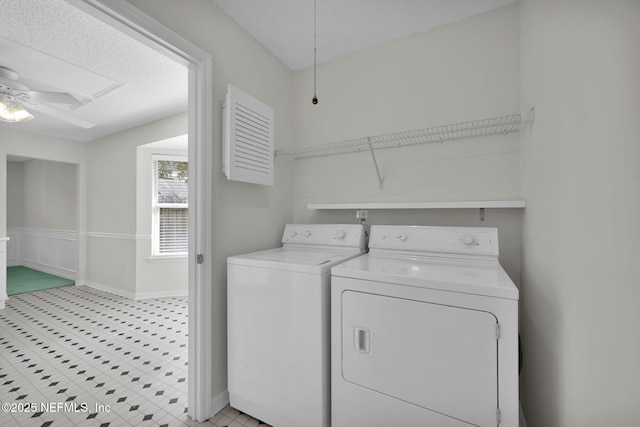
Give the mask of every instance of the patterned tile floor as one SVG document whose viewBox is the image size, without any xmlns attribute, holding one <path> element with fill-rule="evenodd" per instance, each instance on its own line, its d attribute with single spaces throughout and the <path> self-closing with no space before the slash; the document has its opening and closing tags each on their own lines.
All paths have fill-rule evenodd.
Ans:
<svg viewBox="0 0 640 427">
<path fill-rule="evenodd" d="M 15 296 L 9 299 L 5 309 L 0 311 L 0 426 L 99 426 L 103 427 L 162 426 L 269 427 L 229 406 L 203 424 L 194 422 L 187 416 L 187 299 L 183 297 L 135 301 L 82 286 L 71 286 Z"/>
</svg>

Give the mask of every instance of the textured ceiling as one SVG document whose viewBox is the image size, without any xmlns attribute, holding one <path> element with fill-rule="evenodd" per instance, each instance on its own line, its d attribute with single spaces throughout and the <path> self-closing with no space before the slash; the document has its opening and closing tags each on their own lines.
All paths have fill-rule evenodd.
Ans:
<svg viewBox="0 0 640 427">
<path fill-rule="evenodd" d="M 61 0 L 0 0 L 0 66 L 11 68 L 22 76 L 15 82 L 0 81 L 1 85 L 19 85 L 28 89 L 67 92 L 83 100 L 84 104 L 69 107 L 61 104 L 45 106 L 55 108 L 63 117 L 70 116 L 96 124 L 92 129 L 85 129 L 38 111 L 31 111 L 36 118 L 28 122 L 9 125 L 0 121 L 1 126 L 11 126 L 17 129 L 81 141 L 87 141 L 187 110 L 188 73 L 186 68 Z"/>
<path fill-rule="evenodd" d="M 335 59 L 368 48 L 513 3 L 520 0 L 317 0 L 317 63 Z M 292 70 L 297 71 L 313 65 L 314 23 L 314 0 L 210 0 L 243 27 Z"/>
<path fill-rule="evenodd" d="M 0 85 L 13 85 L 34 90 L 69 92 L 85 102 L 76 106 L 48 105 L 44 107 L 57 108 L 57 116 L 77 118 L 78 123 L 91 122 L 97 126 L 85 129 L 40 111 L 32 111 L 35 118 L 28 122 L 10 125 L 0 122 L 0 126 L 9 126 L 27 131 L 81 141 L 88 141 L 187 110 L 188 77 L 186 68 L 79 10 L 62 0 L 0 0 L 0 65 L 13 69 L 22 76 L 16 83 L 0 78 Z M 317 57 L 319 63 L 341 57 L 380 44 L 513 3 L 519 0 L 317 0 Z M 211 0 L 243 27 L 292 70 L 300 70 L 313 65 L 313 0 Z"/>
</svg>

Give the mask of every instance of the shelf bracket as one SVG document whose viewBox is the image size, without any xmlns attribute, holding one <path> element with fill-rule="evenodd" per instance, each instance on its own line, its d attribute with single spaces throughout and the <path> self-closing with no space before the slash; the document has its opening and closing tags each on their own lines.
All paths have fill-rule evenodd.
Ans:
<svg viewBox="0 0 640 427">
<path fill-rule="evenodd" d="M 373 147 L 371 142 L 371 138 L 367 136 L 367 142 L 372 156 L 373 162 L 375 167 L 379 182 L 379 188 L 383 190 L 383 180 L 380 173 L 377 161 Z"/>
</svg>

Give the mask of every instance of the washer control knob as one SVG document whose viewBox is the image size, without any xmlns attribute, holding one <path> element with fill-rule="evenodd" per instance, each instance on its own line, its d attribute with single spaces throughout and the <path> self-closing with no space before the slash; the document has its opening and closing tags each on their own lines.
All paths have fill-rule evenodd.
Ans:
<svg viewBox="0 0 640 427">
<path fill-rule="evenodd" d="M 345 231 L 341 230 L 340 230 L 336 233 L 335 237 L 337 240 L 341 240 L 345 239 L 346 235 Z"/>
<path fill-rule="evenodd" d="M 407 238 L 408 238 L 406 234 L 402 233 L 397 236 L 397 238 L 398 240 L 403 242 L 407 240 Z"/>
<path fill-rule="evenodd" d="M 310 237 L 312 233 L 310 232 L 312 231 L 307 230 L 305 233 L 305 237 Z"/>
<path fill-rule="evenodd" d="M 299 233 L 295 230 L 292 230 L 290 233 L 290 237 L 294 237 Z"/>
<path fill-rule="evenodd" d="M 461 238 L 462 243 L 467 246 L 470 246 L 476 243 L 476 237 L 471 234 L 464 234 Z"/>
<path fill-rule="evenodd" d="M 384 234 L 382 234 L 380 237 L 381 240 L 384 240 L 388 237 Z"/>
</svg>

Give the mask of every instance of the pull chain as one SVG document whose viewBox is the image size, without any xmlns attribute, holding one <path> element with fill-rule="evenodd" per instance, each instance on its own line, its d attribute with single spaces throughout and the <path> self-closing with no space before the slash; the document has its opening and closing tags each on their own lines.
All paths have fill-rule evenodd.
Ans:
<svg viewBox="0 0 640 427">
<path fill-rule="evenodd" d="M 318 99 L 316 93 L 316 81 L 317 55 L 317 41 L 316 43 L 317 35 L 317 24 L 316 20 L 317 12 L 317 5 L 316 0 L 314 0 L 314 95 L 312 100 L 312 104 L 316 105 L 318 103 Z"/>
</svg>

